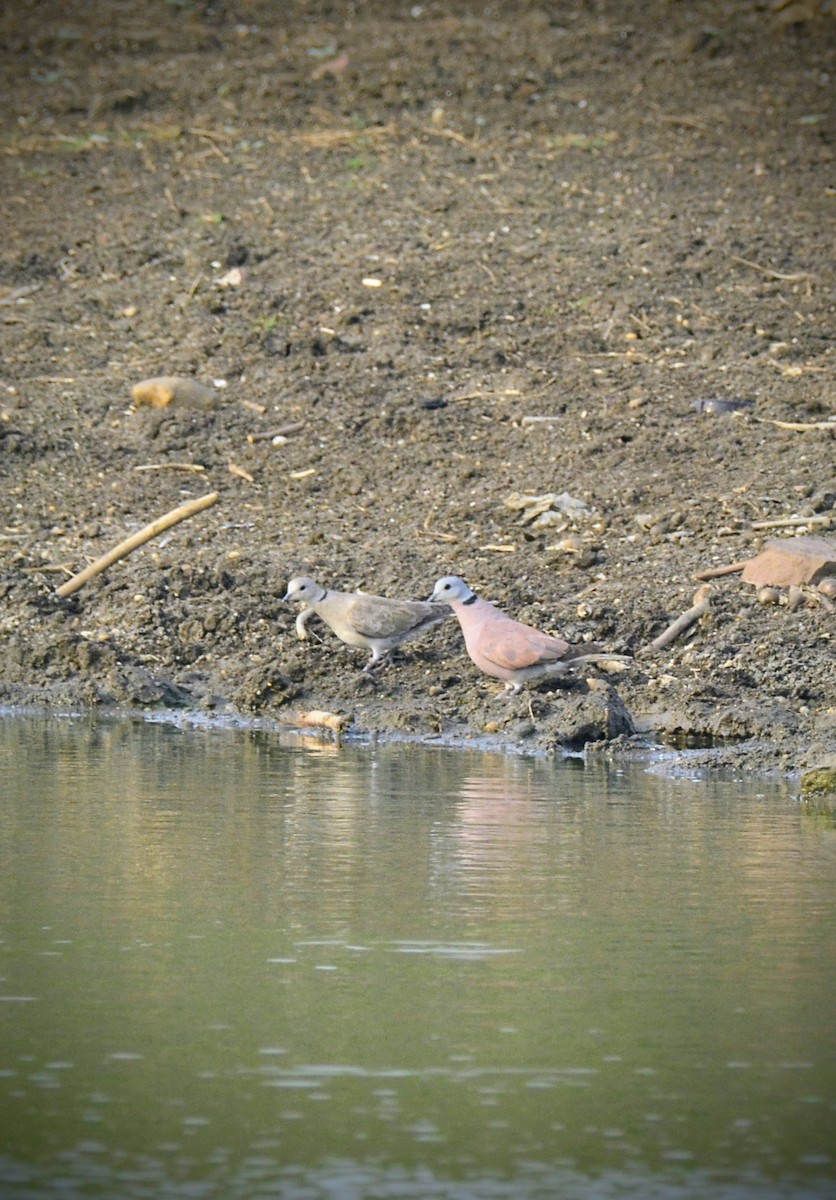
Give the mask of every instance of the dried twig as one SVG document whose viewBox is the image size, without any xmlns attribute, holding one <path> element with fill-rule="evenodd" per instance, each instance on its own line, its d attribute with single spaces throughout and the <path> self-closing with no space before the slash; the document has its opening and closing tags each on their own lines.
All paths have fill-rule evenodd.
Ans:
<svg viewBox="0 0 836 1200">
<path fill-rule="evenodd" d="M 652 327 L 644 320 L 636 314 L 630 312 L 628 315 L 630 320 L 634 322 L 639 328 L 643 329 L 646 333 L 651 334 L 654 332 Z"/>
<path fill-rule="evenodd" d="M 197 137 L 208 145 L 212 153 L 216 154 L 224 163 L 228 163 L 232 160 L 219 148 L 218 141 L 224 138 L 223 134 L 213 131 L 193 127 L 188 131 Z"/>
<path fill-rule="evenodd" d="M 813 278 L 812 273 L 806 272 L 791 274 L 781 273 L 752 261 L 735 255 L 730 255 L 732 260 L 760 272 L 770 278 L 786 282 L 799 282 Z"/>
<path fill-rule="evenodd" d="M 798 516 L 753 522 L 751 526 L 752 530 L 761 530 L 783 528 L 792 528 L 801 526 L 829 528 L 834 518 L 828 514 L 815 516 Z"/>
<path fill-rule="evenodd" d="M 144 464 L 133 467 L 135 472 L 146 472 L 168 470 L 179 470 L 197 474 L 204 473 L 206 469 L 204 465 L 188 463 L 173 463 Z"/>
<path fill-rule="evenodd" d="M 693 117 L 687 115 L 661 114 L 658 119 L 662 122 L 676 126 L 703 131 L 707 131 L 709 127 L 707 124 Z"/>
<path fill-rule="evenodd" d="M 429 527 L 429 523 L 432 518 L 432 514 L 430 512 L 425 519 L 423 526 L 422 532 L 435 539 L 447 542 L 455 542 L 457 539 L 456 535 L 435 530 Z"/>
<path fill-rule="evenodd" d="M 456 142 L 469 148 L 476 148 L 479 144 L 477 139 L 469 138 L 462 134 L 452 129 L 445 127 L 441 127 L 425 126 L 422 132 L 431 136 L 447 138 Z"/>
<path fill-rule="evenodd" d="M 518 397 L 522 395 L 521 391 L 517 389 L 506 389 L 501 392 L 493 393 L 478 391 L 461 394 L 451 397 L 455 403 L 474 400 L 495 401 L 510 398 Z"/>
<path fill-rule="evenodd" d="M 804 431 L 824 429 L 836 432 L 836 419 L 831 418 L 825 421 L 817 422 L 794 422 L 758 417 L 753 417 L 754 420 L 761 423 L 767 423 L 781 429 L 796 431 Z"/>
<path fill-rule="evenodd" d="M 65 564 L 45 564 L 37 567 L 23 568 L 22 573 L 27 574 L 56 573 L 62 573 L 71 577 L 73 573 L 72 568 Z"/>
<path fill-rule="evenodd" d="M 14 289 L 5 296 L 0 297 L 0 306 L 13 305 L 26 296 L 31 294 L 41 288 L 43 284 L 31 284 Z"/>
<path fill-rule="evenodd" d="M 274 142 L 281 141 L 305 145 L 309 147 L 325 149 L 368 139 L 396 136 L 397 125 L 392 122 L 384 126 L 370 126 L 358 129 L 321 129 L 306 131 L 291 135 L 270 135 L 270 140 Z"/>
<path fill-rule="evenodd" d="M 206 138 L 212 140 L 229 142 L 233 135 L 222 130 L 210 130 L 195 126 L 188 128 L 188 132 L 200 138 Z"/>
<path fill-rule="evenodd" d="M 120 543 L 56 589 L 58 595 L 64 597 L 76 592 L 90 579 L 101 573 L 108 567 L 175 524 L 215 504 L 219 498 L 219 493 L 213 492 L 181 505 L 159 518 Z"/>
<path fill-rule="evenodd" d="M 682 634 L 690 628 L 709 610 L 711 589 L 710 585 L 703 585 L 694 595 L 692 607 L 683 613 L 644 649 L 640 653 L 644 654 L 651 653 L 666 647 Z"/>
<path fill-rule="evenodd" d="M 694 578 L 698 580 L 707 580 L 723 576 L 742 572 L 750 560 L 743 560 L 728 565 L 707 569 L 696 574 Z"/>
<path fill-rule="evenodd" d="M 254 483 L 254 476 L 247 471 L 233 462 L 228 462 L 228 471 L 233 475 L 250 483 Z"/>
<path fill-rule="evenodd" d="M 252 444 L 263 441 L 270 441 L 277 437 L 286 437 L 301 431 L 305 426 L 305 421 L 296 421 L 284 425 L 276 429 L 268 431 L 261 431 L 253 433 L 247 435 L 247 441 Z"/>
</svg>

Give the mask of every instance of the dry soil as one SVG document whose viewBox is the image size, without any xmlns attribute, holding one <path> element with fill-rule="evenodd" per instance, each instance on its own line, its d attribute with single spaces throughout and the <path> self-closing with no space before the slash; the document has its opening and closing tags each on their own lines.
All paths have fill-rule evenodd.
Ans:
<svg viewBox="0 0 836 1200">
<path fill-rule="evenodd" d="M 833 54 L 835 19 L 821 5 L 640 1 L 349 3 L 345 0 L 43 2 L 0 13 L 2 213 L 0 256 L 0 701 L 5 705 L 172 707 L 224 717 L 294 722 L 302 709 L 344 713 L 354 731 L 452 740 L 487 736 L 497 745 L 544 751 L 599 746 L 614 754 L 648 742 L 708 748 L 700 762 L 790 772 L 821 762 L 836 749 L 834 605 L 811 587 L 767 605 L 737 574 L 716 579 L 709 614 L 663 652 L 638 653 L 692 602 L 697 571 L 753 557 L 769 536 L 834 535 Z M 454 572 L 519 619 L 638 658 L 632 670 L 503 698 L 468 659 L 454 620 L 403 650 L 372 682 L 360 675 L 364 655 L 334 640 L 298 642 L 283 594 L 288 577 L 305 571 L 333 587 L 426 598 L 438 576 Z M 127 535 L 187 499 L 217 490 L 219 503 L 147 544 L 66 599 L 56 586 Z M 134 408 L 130 389 L 141 378 L 173 374 L 201 380 L 215 392 L 215 407 Z M 556 497 L 544 522 L 508 504 L 515 494 Z"/>
</svg>

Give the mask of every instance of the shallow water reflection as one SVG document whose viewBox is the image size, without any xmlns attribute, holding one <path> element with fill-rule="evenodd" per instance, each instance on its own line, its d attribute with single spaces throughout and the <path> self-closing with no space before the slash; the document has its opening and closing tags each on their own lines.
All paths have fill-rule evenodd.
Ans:
<svg viewBox="0 0 836 1200">
<path fill-rule="evenodd" d="M 484 754 L 401 747 L 335 749 L 259 732 L 186 730 L 167 725 L 32 720 L 0 716 L 0 1193 L 4 1198 L 61 1197 L 696 1197 L 831 1197 L 835 1194 L 833 1001 L 836 835 L 831 825 L 805 817 L 782 787 L 670 781 L 641 770 L 617 771 Z"/>
</svg>

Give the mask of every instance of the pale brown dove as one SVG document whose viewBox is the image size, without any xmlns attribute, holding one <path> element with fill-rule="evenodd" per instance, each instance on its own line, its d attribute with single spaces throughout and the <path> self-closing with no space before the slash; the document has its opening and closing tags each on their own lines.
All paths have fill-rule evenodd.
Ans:
<svg viewBox="0 0 836 1200">
<path fill-rule="evenodd" d="M 320 617 L 345 644 L 370 650 L 372 656 L 363 671 L 369 672 L 392 649 L 411 638 L 416 637 L 452 614 L 448 605 L 419 601 L 391 599 L 364 593 L 347 593 L 326 589 L 310 578 L 302 576 L 290 579 L 284 601 L 303 601 L 306 606 L 299 614 L 295 623 L 296 635 L 303 640 L 308 636 L 304 626 L 315 615 Z"/>
<path fill-rule="evenodd" d="M 628 656 L 600 652 L 585 653 L 583 649 L 511 618 L 491 603 L 481 599 L 458 576 L 447 576 L 437 582 L 430 601 L 449 604 L 459 621 L 468 654 L 477 667 L 488 675 L 503 680 L 512 695 L 517 694 L 524 683 L 563 675 L 574 667 L 587 663 L 611 664 L 620 668 L 632 661 Z"/>
</svg>

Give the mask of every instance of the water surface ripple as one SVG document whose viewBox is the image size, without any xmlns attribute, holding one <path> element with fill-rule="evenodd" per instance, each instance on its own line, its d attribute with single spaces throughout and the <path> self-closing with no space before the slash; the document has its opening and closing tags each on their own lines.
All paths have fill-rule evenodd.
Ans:
<svg viewBox="0 0 836 1200">
<path fill-rule="evenodd" d="M 783 785 L 665 779 L 651 772 L 410 747 L 345 748 L 262 732 L 0 716 L 0 1194 L 4 1200 L 186 1198 L 537 1200 L 831 1198 L 836 1196 L 833 1008 L 836 839 L 832 820 L 804 813 Z"/>
</svg>

